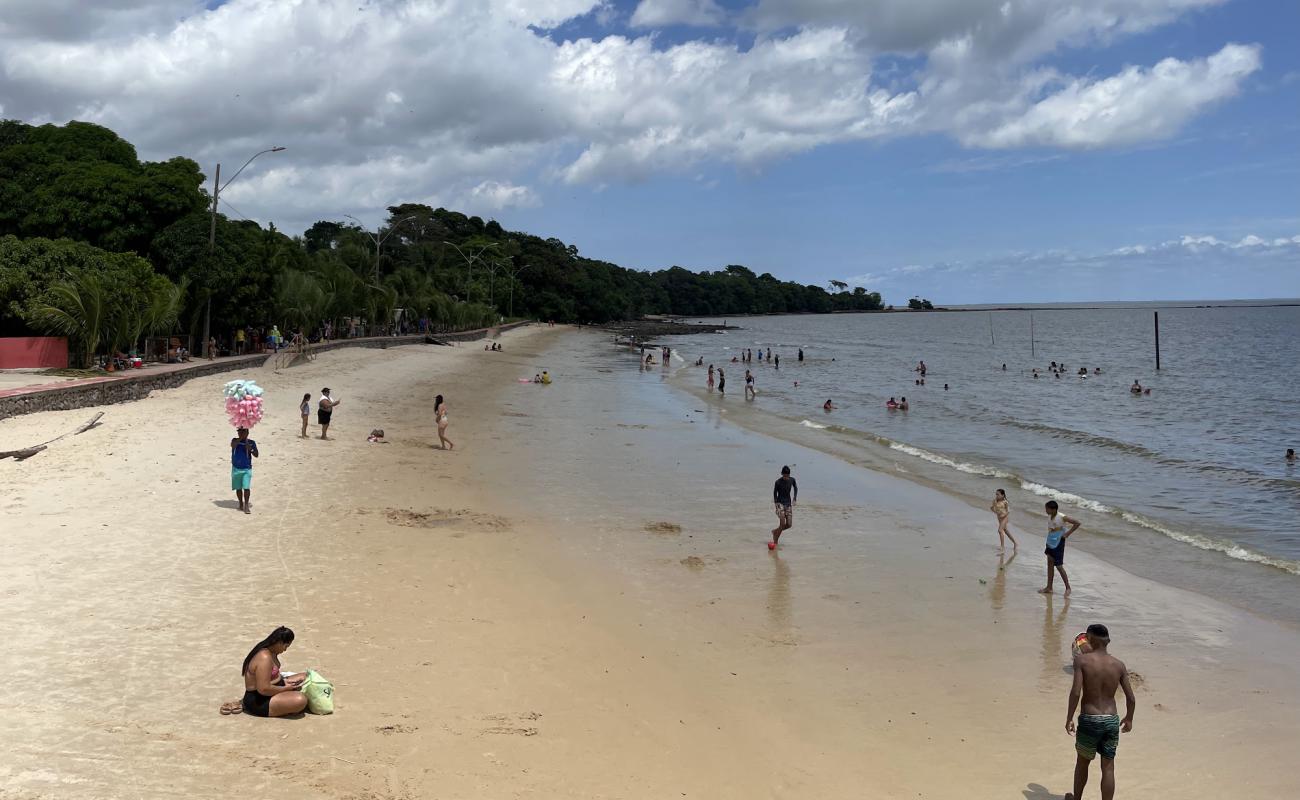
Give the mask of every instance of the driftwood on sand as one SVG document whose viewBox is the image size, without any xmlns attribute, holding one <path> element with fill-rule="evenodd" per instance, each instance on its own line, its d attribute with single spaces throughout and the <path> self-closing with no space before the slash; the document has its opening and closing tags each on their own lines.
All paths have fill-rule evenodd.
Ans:
<svg viewBox="0 0 1300 800">
<path fill-rule="evenodd" d="M 49 445 L 68 437 L 80 434 L 98 425 L 100 419 L 104 416 L 104 412 L 98 412 L 88 421 L 74 430 L 40 444 L 25 448 L 9 451 L 0 451 L 0 460 L 12 457 L 17 461 L 21 461 L 31 457 L 46 449 Z"/>
</svg>

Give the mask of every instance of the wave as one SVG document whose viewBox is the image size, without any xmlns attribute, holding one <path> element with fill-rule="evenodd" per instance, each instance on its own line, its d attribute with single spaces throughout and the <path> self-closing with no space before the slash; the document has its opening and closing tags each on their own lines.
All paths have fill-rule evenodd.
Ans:
<svg viewBox="0 0 1300 800">
<path fill-rule="evenodd" d="M 885 440 L 891 449 L 906 453 L 924 460 L 952 468 L 970 474 L 1008 479 L 1016 477 L 1013 474 L 987 465 L 962 462 L 916 447 L 892 440 Z"/>
<path fill-rule="evenodd" d="M 1132 524 L 1155 531 L 1172 539 L 1205 550 L 1221 553 L 1238 560 L 1266 565 L 1281 569 L 1295 575 L 1300 575 L 1300 562 L 1266 555 L 1229 541 L 1218 540 L 1198 534 L 1170 529 L 1132 512 L 1119 512 L 1120 517 Z"/>
<path fill-rule="evenodd" d="M 1117 509 L 1095 500 L 1039 483 L 1018 478 L 1010 473 L 991 466 L 962 462 L 903 443 L 890 441 L 888 445 L 891 449 L 909 454 L 929 462 L 952 468 L 970 474 L 1019 480 L 1020 489 L 1078 508 L 1118 517 L 1131 524 L 1163 535 L 1173 540 L 1208 551 L 1217 552 L 1237 560 L 1274 567 L 1295 575 L 1300 575 L 1300 561 L 1270 556 L 1227 540 L 1219 540 L 1201 534 L 1173 529 L 1133 512 Z"/>
<path fill-rule="evenodd" d="M 1086 509 L 1100 513 L 1115 514 L 1116 510 L 1100 502 L 1048 486 L 1030 481 L 1021 480 L 1020 485 L 1022 489 L 1038 495 L 1077 507 Z"/>
<path fill-rule="evenodd" d="M 800 425 L 807 427 L 820 430 L 826 430 L 829 426 L 822 424 L 816 423 L 806 419 L 801 421 Z"/>
<path fill-rule="evenodd" d="M 1012 418 L 1004 418 L 1003 423 L 1026 430 L 1048 434 L 1056 438 L 1063 438 L 1076 443 L 1111 449 L 1156 460 L 1164 460 L 1162 455 L 1142 445 L 1126 442 L 1101 435 L 1034 422 L 1028 422 Z"/>
</svg>

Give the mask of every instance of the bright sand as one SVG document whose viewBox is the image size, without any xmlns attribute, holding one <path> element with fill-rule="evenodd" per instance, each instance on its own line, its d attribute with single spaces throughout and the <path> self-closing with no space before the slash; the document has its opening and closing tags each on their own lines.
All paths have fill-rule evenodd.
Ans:
<svg viewBox="0 0 1300 800">
<path fill-rule="evenodd" d="M 1068 789 L 1074 755 L 1064 725 L 1071 637 L 1093 620 L 1111 624 L 1115 653 L 1141 675 L 1136 730 L 1121 741 L 1118 797 L 1283 798 L 1300 794 L 1290 757 L 1300 749 L 1300 637 L 1295 630 L 1132 575 L 1073 550 L 1066 559 L 1077 589 L 1069 601 L 1036 595 L 1044 571 L 1037 517 L 1017 510 L 1020 556 L 999 561 L 992 517 L 943 494 L 727 423 L 743 407 L 740 376 L 726 400 L 704 402 L 672 390 L 593 334 L 537 328 L 504 335 L 505 349 L 412 347 L 329 352 L 310 365 L 204 378 L 107 411 L 103 425 L 24 462 L 1 461 L 0 614 L 6 694 L 0 721 L 0 797 L 552 798 L 1059 798 Z M 298 632 L 284 668 L 314 667 L 337 683 L 336 715 L 282 721 L 218 716 L 217 706 L 242 694 L 238 666 L 248 647 L 280 623 Z M 268 418 L 253 431 L 259 446 L 251 517 L 235 511 L 219 386 L 235 377 L 255 377 L 267 390 Z M 762 547 L 774 519 L 766 498 L 781 463 L 795 463 L 804 500 L 778 557 Z M 2 440 L 21 447 L 71 430 L 94 413 L 86 409 L 0 420 Z M 342 398 L 328 442 L 298 439 L 298 400 L 328 384 Z M 431 398 L 447 394 L 455 452 L 437 450 Z M 558 378 L 549 388 L 515 382 L 546 368 Z M 392 444 L 366 444 L 370 428 L 384 427 Z"/>
</svg>

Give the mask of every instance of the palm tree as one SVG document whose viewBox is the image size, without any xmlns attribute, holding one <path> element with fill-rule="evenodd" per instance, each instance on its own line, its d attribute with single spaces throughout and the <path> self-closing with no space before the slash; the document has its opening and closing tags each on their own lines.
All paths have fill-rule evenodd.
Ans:
<svg viewBox="0 0 1300 800">
<path fill-rule="evenodd" d="M 89 366 L 105 337 L 114 335 L 107 293 L 98 274 L 90 271 L 83 271 L 72 277 L 53 282 L 49 289 L 49 301 L 36 304 L 28 318 L 33 325 L 48 332 L 66 336 L 78 347 L 81 366 Z"/>
</svg>

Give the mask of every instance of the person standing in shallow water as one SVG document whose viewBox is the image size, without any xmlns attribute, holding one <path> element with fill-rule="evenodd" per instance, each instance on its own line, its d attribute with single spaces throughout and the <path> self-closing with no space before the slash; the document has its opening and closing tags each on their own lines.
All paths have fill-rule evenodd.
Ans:
<svg viewBox="0 0 1300 800">
<path fill-rule="evenodd" d="M 710 364 L 708 367 L 707 388 L 712 389 L 715 384 L 715 372 L 714 365 Z"/>
<path fill-rule="evenodd" d="M 1087 784 L 1091 762 L 1097 755 L 1101 755 L 1101 797 L 1105 800 L 1112 800 L 1115 792 L 1114 762 L 1121 733 L 1131 733 L 1136 705 L 1136 700 L 1125 664 L 1108 653 L 1109 633 L 1105 625 L 1093 624 L 1086 629 L 1090 651 L 1079 655 L 1074 660 L 1074 678 L 1069 697 L 1065 728 L 1067 733 L 1076 737 L 1076 761 L 1072 792 L 1065 795 L 1065 800 L 1082 800 L 1082 793 Z M 1125 695 L 1126 713 L 1122 720 L 1118 717 L 1115 694 L 1121 687 Z M 1076 707 L 1080 711 L 1077 726 L 1074 717 Z"/>
<path fill-rule="evenodd" d="M 768 543 L 768 549 L 773 551 L 777 548 L 781 534 L 792 527 L 793 519 L 793 506 L 797 501 L 797 483 L 791 475 L 791 470 L 789 466 L 782 466 L 781 477 L 776 480 L 773 491 L 773 496 L 775 511 L 778 518 L 778 526 L 771 531 L 772 541 Z"/>
<path fill-rule="evenodd" d="M 725 371 L 721 367 L 718 371 L 718 392 L 721 394 L 725 394 Z"/>
</svg>

